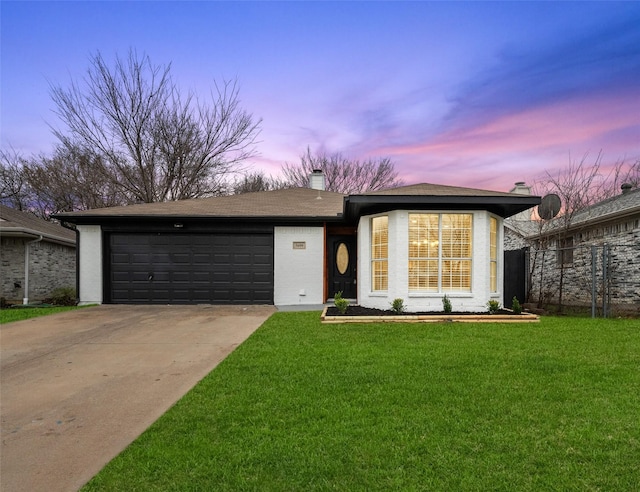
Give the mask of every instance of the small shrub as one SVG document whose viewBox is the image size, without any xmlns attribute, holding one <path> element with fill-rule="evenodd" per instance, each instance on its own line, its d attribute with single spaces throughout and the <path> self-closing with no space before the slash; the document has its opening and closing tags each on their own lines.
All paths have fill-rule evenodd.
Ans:
<svg viewBox="0 0 640 492">
<path fill-rule="evenodd" d="M 487 302 L 488 312 L 491 314 L 496 314 L 500 309 L 500 305 L 499 301 L 495 300 L 490 300 Z"/>
<path fill-rule="evenodd" d="M 394 313 L 397 314 L 401 314 L 406 311 L 405 310 L 404 302 L 402 298 L 396 298 L 391 304 L 391 308 Z"/>
<path fill-rule="evenodd" d="M 45 300 L 46 303 L 58 306 L 74 306 L 77 304 L 76 293 L 75 289 L 71 287 L 61 287 L 53 290 L 49 298 Z"/>
<path fill-rule="evenodd" d="M 444 313 L 448 313 L 447 314 L 452 312 L 452 304 L 450 300 L 446 294 L 445 294 L 442 300 L 443 305 L 443 309 Z"/>
<path fill-rule="evenodd" d="M 516 314 L 521 314 L 522 312 L 522 307 L 520 303 L 517 298 L 517 297 L 514 296 L 512 300 L 512 309 L 515 315 Z"/>
<path fill-rule="evenodd" d="M 334 304 L 338 310 L 341 314 L 345 314 L 349 305 L 349 301 L 343 298 L 342 295 L 342 291 L 338 291 L 334 296 Z"/>
</svg>

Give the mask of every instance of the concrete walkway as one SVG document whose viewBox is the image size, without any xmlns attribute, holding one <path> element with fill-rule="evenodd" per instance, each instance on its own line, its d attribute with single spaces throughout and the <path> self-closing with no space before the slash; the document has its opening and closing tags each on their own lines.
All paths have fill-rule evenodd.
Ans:
<svg viewBox="0 0 640 492">
<path fill-rule="evenodd" d="M 0 404 L 2 443 L 0 450 L 0 488 L 2 492 L 25 491 L 76 491 L 83 485 L 241 343 L 276 310 L 273 306 L 113 306 L 94 307 L 0 326 Z"/>
</svg>

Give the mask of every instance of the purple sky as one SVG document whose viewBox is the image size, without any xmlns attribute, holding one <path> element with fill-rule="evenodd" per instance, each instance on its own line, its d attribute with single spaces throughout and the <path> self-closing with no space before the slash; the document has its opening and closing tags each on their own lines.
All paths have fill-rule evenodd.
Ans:
<svg viewBox="0 0 640 492">
<path fill-rule="evenodd" d="M 296 163 L 306 147 L 356 158 L 390 157 L 406 183 L 428 182 L 508 191 L 516 180 L 532 183 L 547 170 L 553 171 L 585 157 L 592 162 L 602 150 L 604 164 L 640 159 L 640 2 L 282 2 L 3 2 L 1 7 L 1 146 L 27 154 L 49 153 L 56 142 L 47 124 L 59 126 L 49 94 L 49 83 L 66 86 L 86 73 L 89 56 L 99 50 L 108 61 L 117 53 L 125 57 L 130 47 L 148 54 L 155 65 L 172 63 L 172 74 L 184 92 L 192 90 L 205 97 L 216 80 L 237 78 L 243 107 L 262 121 L 258 156 L 250 165 L 275 175 L 283 162 Z"/>
</svg>

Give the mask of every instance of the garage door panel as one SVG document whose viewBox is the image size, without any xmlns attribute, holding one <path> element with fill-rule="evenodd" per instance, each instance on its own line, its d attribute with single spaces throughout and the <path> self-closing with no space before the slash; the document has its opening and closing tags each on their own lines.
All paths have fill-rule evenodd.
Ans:
<svg viewBox="0 0 640 492">
<path fill-rule="evenodd" d="M 236 284 L 246 284 L 250 283 L 253 277 L 252 273 L 250 272 L 235 272 L 231 275 L 233 275 L 233 282 Z"/>
<path fill-rule="evenodd" d="M 254 283 L 263 285 L 268 284 L 271 280 L 271 275 L 267 273 L 263 273 L 255 272 L 253 274 L 253 281 Z"/>
<path fill-rule="evenodd" d="M 108 290 L 113 303 L 266 303 L 273 304 L 273 236 L 269 234 L 146 234 L 112 233 L 110 237 L 110 270 Z"/>
<path fill-rule="evenodd" d="M 179 283 L 189 282 L 190 278 L 190 276 L 189 272 L 178 271 L 174 271 L 173 273 L 172 271 L 172 281 Z"/>
</svg>

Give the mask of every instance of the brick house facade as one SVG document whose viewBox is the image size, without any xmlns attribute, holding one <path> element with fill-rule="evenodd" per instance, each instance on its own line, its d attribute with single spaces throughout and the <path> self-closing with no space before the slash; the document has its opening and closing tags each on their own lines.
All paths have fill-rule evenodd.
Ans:
<svg viewBox="0 0 640 492">
<path fill-rule="evenodd" d="M 8 304 L 31 303 L 41 301 L 51 295 L 54 289 L 62 287 L 76 287 L 76 256 L 75 233 L 56 224 L 44 221 L 31 214 L 0 205 L 0 264 L 1 270 L 0 295 Z"/>
<path fill-rule="evenodd" d="M 527 248 L 529 269 L 529 301 L 555 304 L 560 302 L 561 293 L 563 305 L 591 306 L 594 290 L 598 307 L 606 300 L 613 310 L 622 313 L 640 314 L 640 189 L 627 189 L 621 194 L 598 203 L 577 213 L 568 225 L 557 219 L 542 223 L 517 217 L 505 220 L 505 251 Z"/>
</svg>

